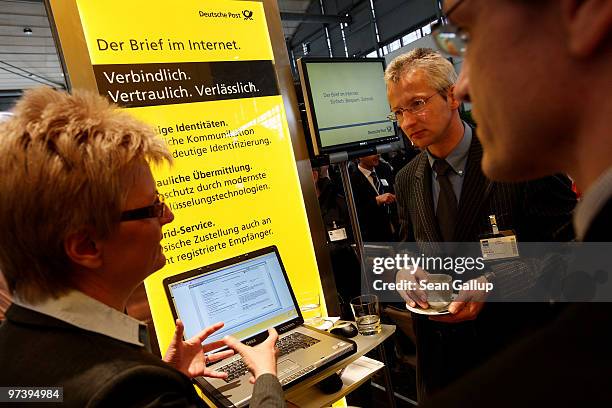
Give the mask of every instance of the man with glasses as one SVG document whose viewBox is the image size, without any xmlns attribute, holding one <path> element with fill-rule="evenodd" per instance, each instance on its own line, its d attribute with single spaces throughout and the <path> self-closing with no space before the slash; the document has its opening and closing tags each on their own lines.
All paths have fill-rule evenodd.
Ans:
<svg viewBox="0 0 612 408">
<path fill-rule="evenodd" d="M 0 329 L 0 385 L 7 387 L 63 387 L 63 402 L 69 406 L 149 406 L 204 406 L 190 379 L 196 376 L 227 377 L 226 373 L 212 371 L 207 365 L 234 354 L 232 349 L 204 355 L 225 345 L 240 352 L 256 380 L 251 406 L 284 407 L 281 387 L 276 377 L 275 341 L 278 335 L 272 330 L 268 339 L 253 349 L 230 338 L 202 345 L 206 338 L 224 325 L 220 322 L 206 328 L 191 339 L 183 340 L 184 325 L 177 319 L 176 332 L 162 361 L 149 352 L 146 325 L 122 313 L 130 295 L 146 277 L 163 267 L 166 261 L 160 243 L 163 227 L 175 218 L 156 190 L 149 163 L 162 164 L 171 162 L 170 152 L 152 128 L 113 107 L 102 96 L 77 92 L 73 95 L 47 88 L 28 91 L 16 106 L 14 116 L 0 126 L 0 224 L 4 227 L 0 239 L 0 266 L 14 300 Z"/>
<path fill-rule="evenodd" d="M 598 247 L 601 252 L 609 253 L 612 248 L 612 140 L 609 125 L 612 103 L 609 93 L 612 82 L 612 2 L 595 0 L 571 1 L 457 0 L 444 2 L 446 24 L 439 23 L 433 31 L 434 38 L 442 50 L 449 54 L 464 57 L 464 67 L 455 91 L 459 98 L 471 100 L 484 150 L 482 165 L 484 173 L 492 179 L 511 181 L 531 179 L 558 172 L 569 173 L 584 195 L 574 214 L 574 224 L 578 240 L 606 242 Z M 612 321 L 611 303 L 571 304 L 560 317 L 444 392 L 429 406 L 442 407 L 518 407 L 548 406 L 561 407 L 592 406 L 612 406 L 612 392 L 610 386 L 612 354 L 610 328 Z"/>
<path fill-rule="evenodd" d="M 426 49 L 416 49 L 393 60 L 386 69 L 387 94 L 392 111 L 390 119 L 395 120 L 406 135 L 422 152 L 399 172 L 396 178 L 397 203 L 403 240 L 420 243 L 453 242 L 476 242 L 492 233 L 491 216 L 495 216 L 497 229 L 512 231 L 518 241 L 537 241 L 568 240 L 572 238 L 570 216 L 576 201 L 568 179 L 562 176 L 550 177 L 528 183 L 511 184 L 490 182 L 481 172 L 482 147 L 474 129 L 460 119 L 458 110 L 460 103 L 453 94 L 457 76 L 451 63 L 436 52 Z M 486 294 L 482 291 L 461 291 L 449 307 L 450 315 L 427 318 L 414 314 L 417 343 L 417 389 L 420 402 L 426 399 L 498 351 L 525 330 L 549 318 L 551 311 L 546 307 L 529 314 L 519 321 L 515 318 L 517 309 L 509 305 L 485 304 Z M 488 266 L 484 273 L 462 276 L 466 280 L 475 280 L 478 284 L 493 283 L 497 292 L 509 291 L 526 272 L 521 265 L 500 263 Z M 406 290 L 399 293 L 410 306 L 429 307 L 424 291 Z M 420 269 L 414 273 L 404 270 L 398 272 L 396 280 L 416 282 L 428 279 L 428 272 Z"/>
</svg>

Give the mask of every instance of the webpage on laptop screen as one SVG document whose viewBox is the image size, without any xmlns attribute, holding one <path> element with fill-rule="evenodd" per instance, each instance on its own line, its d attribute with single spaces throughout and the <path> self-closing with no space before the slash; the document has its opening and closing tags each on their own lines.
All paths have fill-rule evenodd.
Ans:
<svg viewBox="0 0 612 408">
<path fill-rule="evenodd" d="M 269 253 L 172 284 L 170 289 L 178 315 L 185 325 L 185 338 L 191 338 L 204 328 L 220 321 L 225 323 L 224 327 L 207 338 L 206 343 L 222 339 L 227 334 L 242 340 L 297 317 L 298 315 L 280 265 L 276 253 Z"/>
</svg>

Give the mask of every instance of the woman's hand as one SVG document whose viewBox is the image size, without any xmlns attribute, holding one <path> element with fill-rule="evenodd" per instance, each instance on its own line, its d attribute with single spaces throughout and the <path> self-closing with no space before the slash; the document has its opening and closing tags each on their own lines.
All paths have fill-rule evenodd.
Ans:
<svg viewBox="0 0 612 408">
<path fill-rule="evenodd" d="M 215 353 L 209 355 L 205 355 L 206 352 L 220 348 L 226 345 L 224 341 L 217 341 L 202 345 L 207 337 L 224 326 L 223 322 L 216 323 L 206 328 L 195 336 L 185 341 L 183 340 L 184 326 L 180 319 L 177 319 L 175 332 L 172 340 L 164 356 L 163 360 L 186 375 L 191 378 L 199 376 L 203 376 L 217 378 L 227 378 L 227 373 L 218 372 L 210 369 L 206 366 L 231 356 L 235 353 L 232 349 Z"/>
</svg>

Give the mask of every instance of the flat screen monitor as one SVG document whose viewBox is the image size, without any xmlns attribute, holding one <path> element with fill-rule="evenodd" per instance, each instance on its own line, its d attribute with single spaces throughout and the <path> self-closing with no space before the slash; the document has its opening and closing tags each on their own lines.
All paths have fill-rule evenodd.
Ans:
<svg viewBox="0 0 612 408">
<path fill-rule="evenodd" d="M 387 144 L 398 140 L 394 125 L 387 117 L 390 111 L 386 95 L 386 87 L 384 81 L 384 59 L 330 58 L 302 58 L 297 61 L 300 76 L 314 153 L 320 155 L 344 151 L 366 150 L 380 144 Z"/>
</svg>

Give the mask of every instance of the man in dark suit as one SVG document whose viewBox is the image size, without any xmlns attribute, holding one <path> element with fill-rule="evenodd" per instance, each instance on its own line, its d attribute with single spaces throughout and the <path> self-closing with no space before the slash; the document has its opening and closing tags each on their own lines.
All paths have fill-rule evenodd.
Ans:
<svg viewBox="0 0 612 408">
<path fill-rule="evenodd" d="M 130 295 L 148 275 L 164 266 L 165 259 L 160 243 L 163 226 L 175 218 L 159 194 L 148 163 L 171 162 L 171 155 L 164 143 L 150 127 L 119 111 L 98 95 L 76 92 L 74 96 L 45 87 L 26 93 L 16 106 L 14 116 L 1 125 L 0 160 L 0 222 L 3 226 L 0 242 L 0 265 L 14 300 L 0 329 L 0 385 L 11 387 L 63 387 L 63 403 L 69 406 L 173 406 L 204 406 L 189 378 L 201 375 L 222 378 L 228 374 L 212 371 L 207 364 L 232 355 L 232 350 L 203 354 L 227 345 L 242 354 L 256 381 L 251 406 L 284 407 L 283 391 L 276 377 L 275 342 L 278 334 L 272 330 L 268 339 L 255 348 L 247 347 L 230 338 L 202 345 L 209 335 L 222 327 L 224 323 L 215 323 L 187 341 L 183 340 L 184 325 L 177 319 L 176 332 L 162 361 L 149 352 L 145 325 L 123 313 Z"/>
<path fill-rule="evenodd" d="M 572 237 L 570 218 L 576 200 L 568 179 L 559 175 L 527 183 L 514 184 L 491 182 L 481 172 L 482 148 L 475 131 L 460 119 L 458 110 L 460 102 L 454 97 L 453 88 L 457 77 L 452 64 L 431 49 L 416 49 L 393 60 L 386 70 L 387 93 L 394 117 L 404 132 L 422 152 L 399 172 L 395 186 L 403 240 L 419 242 L 427 255 L 436 255 L 436 242 L 476 242 L 493 232 L 490 216 L 495 216 L 497 229 L 512 231 L 518 242 L 568 239 Z M 545 306 L 537 313 L 516 319 L 517 307 L 503 304 L 485 303 L 487 294 L 483 291 L 462 290 L 449 308 L 451 315 L 427 318 L 414 314 L 417 342 L 417 388 L 421 402 L 481 363 L 524 332 L 546 320 L 552 312 Z M 519 265 L 501 263 L 486 269 L 483 273 L 462 276 L 466 280 L 471 279 L 479 283 L 493 283 L 497 290 L 502 291 L 524 277 L 525 269 Z M 400 291 L 400 295 L 413 307 L 429 308 L 422 290 Z M 417 283 L 428 279 L 428 271 L 420 269 L 415 272 L 404 270 L 398 271 L 397 280 Z"/>
<path fill-rule="evenodd" d="M 600 242 L 592 256 L 605 260 L 612 250 L 612 137 L 608 126 L 612 103 L 609 94 L 612 74 L 612 1 L 556 1 L 456 0 L 444 2 L 449 24 L 440 26 L 432 33 L 444 50 L 456 56 L 465 55 L 464 65 L 456 89 L 458 97 L 472 101 L 484 151 L 482 165 L 484 173 L 492 179 L 511 181 L 531 179 L 558 172 L 568 172 L 584 195 L 574 214 L 574 222 L 577 238 L 584 242 L 582 248 L 590 248 L 589 242 Z M 612 392 L 610 388 L 612 352 L 612 336 L 609 329 L 612 324 L 611 303 L 577 303 L 569 306 L 559 318 L 450 387 L 429 403 L 427 407 L 536 407 L 612 406 Z"/>
<path fill-rule="evenodd" d="M 381 162 L 379 154 L 375 154 L 359 158 L 357 168 L 351 172 L 351 181 L 363 242 L 395 242 L 396 228 L 393 224 L 393 217 L 395 213 L 395 195 L 393 191 L 393 175 L 392 170 L 386 162 Z"/>
</svg>

